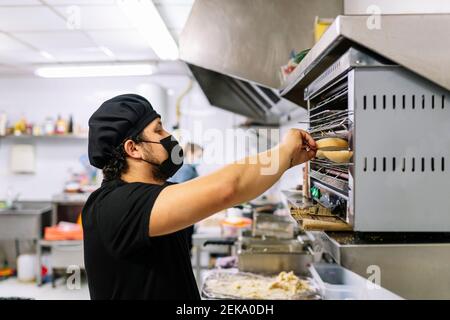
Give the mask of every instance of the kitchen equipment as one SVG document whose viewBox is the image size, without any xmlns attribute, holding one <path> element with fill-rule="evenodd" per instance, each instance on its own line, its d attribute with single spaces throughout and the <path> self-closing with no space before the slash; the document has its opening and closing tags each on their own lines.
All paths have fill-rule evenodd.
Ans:
<svg viewBox="0 0 450 320">
<path fill-rule="evenodd" d="M 259 213 L 255 212 L 253 215 L 253 220 L 252 235 L 255 237 L 261 236 L 268 237 L 272 237 L 280 239 L 290 239 L 294 238 L 294 235 L 296 226 L 292 220 L 289 216 L 283 216 L 265 213 Z"/>
<path fill-rule="evenodd" d="M 275 5 L 268 5 L 266 0 L 249 0 L 245 1 L 235 0 L 196 0 L 181 35 L 179 43 L 181 60 L 185 61 L 211 105 L 248 117 L 251 123 L 270 125 L 279 125 L 304 114 L 303 110 L 281 98 L 278 91 L 281 81 L 279 70 L 289 57 L 292 50 L 301 51 L 312 46 L 314 42 L 311 32 L 312 23 L 316 16 L 333 17 L 343 12 L 343 0 L 316 0 L 312 2 L 305 0 L 278 0 Z M 214 25 L 214 28 L 205 28 L 204 25 Z"/>
<path fill-rule="evenodd" d="M 17 201 L 13 203 L 13 207 L 9 207 L 0 209 L 0 240 L 11 240 L 15 239 L 26 240 L 37 240 L 42 238 L 44 229 L 47 226 L 51 225 L 51 204 L 46 202 Z"/>
<path fill-rule="evenodd" d="M 382 286 L 405 298 L 418 299 L 448 299 L 450 276 L 448 272 L 450 243 L 450 199 L 448 195 L 450 184 L 449 160 L 450 156 L 450 84 L 447 70 L 449 45 L 447 40 L 450 28 L 449 15 L 419 15 L 381 16 L 384 26 L 377 31 L 366 28 L 367 16 L 339 16 L 299 65 L 288 77 L 281 92 L 286 98 L 308 108 L 309 133 L 315 138 L 336 137 L 346 139 L 353 156 L 348 162 L 334 163 L 327 158 L 315 159 L 309 162 L 306 178 L 312 188 L 311 196 L 318 205 L 326 205 L 323 196 L 328 196 L 332 203 L 331 214 L 350 225 L 350 232 L 314 232 L 323 250 L 326 261 L 332 261 L 366 278 L 378 277 Z M 417 53 L 417 47 L 424 49 Z"/>
<path fill-rule="evenodd" d="M 446 197 L 450 179 L 450 172 L 446 166 L 450 158 L 450 108 L 448 104 L 448 91 L 439 87 L 392 63 L 353 46 L 305 88 L 305 98 L 308 102 L 309 122 L 309 132 L 316 139 L 335 136 L 348 141 L 350 154 L 343 160 L 335 156 L 334 162 L 327 159 L 313 159 L 310 163 L 309 176 L 311 187 L 336 195 L 346 203 L 346 208 L 340 217 L 350 225 L 354 231 L 373 232 L 450 232 L 450 198 Z M 423 200 L 422 196 L 427 194 L 433 189 L 433 197 L 442 200 L 433 202 L 431 213 L 429 203 Z"/>
<path fill-rule="evenodd" d="M 352 271 L 366 279 L 377 277 L 381 286 L 406 299 L 450 299 L 450 293 L 448 289 L 449 278 L 448 267 L 450 263 L 450 234 L 411 233 L 366 233 L 344 232 L 316 232 L 311 232 L 323 251 L 327 261 L 333 261 L 345 268 Z"/>
<path fill-rule="evenodd" d="M 349 163 L 353 155 L 353 151 L 343 150 L 337 150 L 335 151 L 323 151 L 323 156 L 329 160 L 335 163 Z"/>
<path fill-rule="evenodd" d="M 298 275 L 308 275 L 308 265 L 313 262 L 314 256 L 309 243 L 301 238 L 286 239 L 262 238 L 248 236 L 242 235 L 236 243 L 238 258 L 238 267 L 240 271 L 268 274 L 272 274 L 280 272 L 284 270 L 293 271 Z"/>
</svg>

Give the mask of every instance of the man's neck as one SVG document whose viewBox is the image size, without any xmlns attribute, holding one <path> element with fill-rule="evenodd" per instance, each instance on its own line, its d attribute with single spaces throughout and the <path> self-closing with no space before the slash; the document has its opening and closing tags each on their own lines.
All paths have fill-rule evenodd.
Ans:
<svg viewBox="0 0 450 320">
<path fill-rule="evenodd" d="M 150 184 L 156 184 L 161 185 L 165 183 L 165 181 L 163 180 L 155 179 L 152 174 L 150 170 L 146 170 L 141 172 L 137 172 L 130 169 L 127 173 L 123 173 L 121 177 L 122 180 L 128 183 L 138 182 Z"/>
</svg>

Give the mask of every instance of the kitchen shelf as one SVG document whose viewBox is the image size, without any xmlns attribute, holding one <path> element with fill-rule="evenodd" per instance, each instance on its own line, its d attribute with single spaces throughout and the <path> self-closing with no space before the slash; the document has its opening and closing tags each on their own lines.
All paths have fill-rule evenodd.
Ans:
<svg viewBox="0 0 450 320">
<path fill-rule="evenodd" d="M 61 140 L 87 140 L 89 136 L 85 135 L 43 135 L 39 136 L 35 135 L 8 135 L 6 136 L 0 136 L 0 139 L 23 140 L 35 140 L 33 139 L 40 140 L 48 139 Z"/>
</svg>

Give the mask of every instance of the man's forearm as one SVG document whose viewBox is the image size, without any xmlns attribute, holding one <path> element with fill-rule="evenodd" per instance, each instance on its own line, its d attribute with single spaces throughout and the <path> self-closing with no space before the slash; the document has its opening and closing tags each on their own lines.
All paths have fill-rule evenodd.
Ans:
<svg viewBox="0 0 450 320">
<path fill-rule="evenodd" d="M 229 175 L 236 185 L 234 195 L 230 200 L 230 205 L 234 205 L 240 203 L 253 199 L 263 193 L 279 180 L 282 175 L 290 166 L 290 151 L 284 145 L 279 146 L 253 156 L 248 157 L 241 161 L 229 165 L 222 169 Z"/>
<path fill-rule="evenodd" d="M 213 173 L 184 183 L 167 187 L 163 190 L 155 203 L 150 219 L 150 235 L 155 236 L 166 234 L 180 230 L 224 209 L 252 199 L 261 194 L 273 185 L 290 166 L 290 153 L 287 147 L 281 145 L 272 149 L 254 156 L 248 157 L 235 163 L 228 165 Z M 266 171 L 270 165 L 270 172 Z"/>
</svg>

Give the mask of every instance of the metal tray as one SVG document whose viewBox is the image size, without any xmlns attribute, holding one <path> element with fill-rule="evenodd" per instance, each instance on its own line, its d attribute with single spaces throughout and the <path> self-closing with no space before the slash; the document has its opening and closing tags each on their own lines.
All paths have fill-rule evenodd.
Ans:
<svg viewBox="0 0 450 320">
<path fill-rule="evenodd" d="M 226 294 L 215 292 L 211 285 L 211 281 L 217 281 L 225 283 L 231 281 L 259 280 L 268 282 L 271 278 L 275 279 L 276 276 L 266 276 L 250 273 L 240 272 L 236 269 L 230 270 L 223 270 L 219 269 L 211 272 L 204 280 L 201 293 L 203 298 L 210 299 L 221 299 L 244 300 L 262 300 L 266 299 L 263 297 L 254 298 L 245 296 L 241 296 L 230 294 Z M 297 294 L 286 297 L 286 299 L 279 298 L 278 300 L 320 300 L 321 298 L 320 291 L 318 286 L 314 279 L 311 278 L 299 277 L 301 280 L 306 281 L 310 287 L 310 289 Z M 266 298 L 268 299 L 273 299 L 277 300 L 277 298 Z"/>
<path fill-rule="evenodd" d="M 288 216 L 281 216 L 272 214 L 260 213 L 254 213 L 253 219 L 254 219 L 253 225 L 252 234 L 255 237 L 261 236 L 278 238 L 279 239 L 293 239 L 295 232 L 295 226 L 289 218 Z"/>
</svg>

